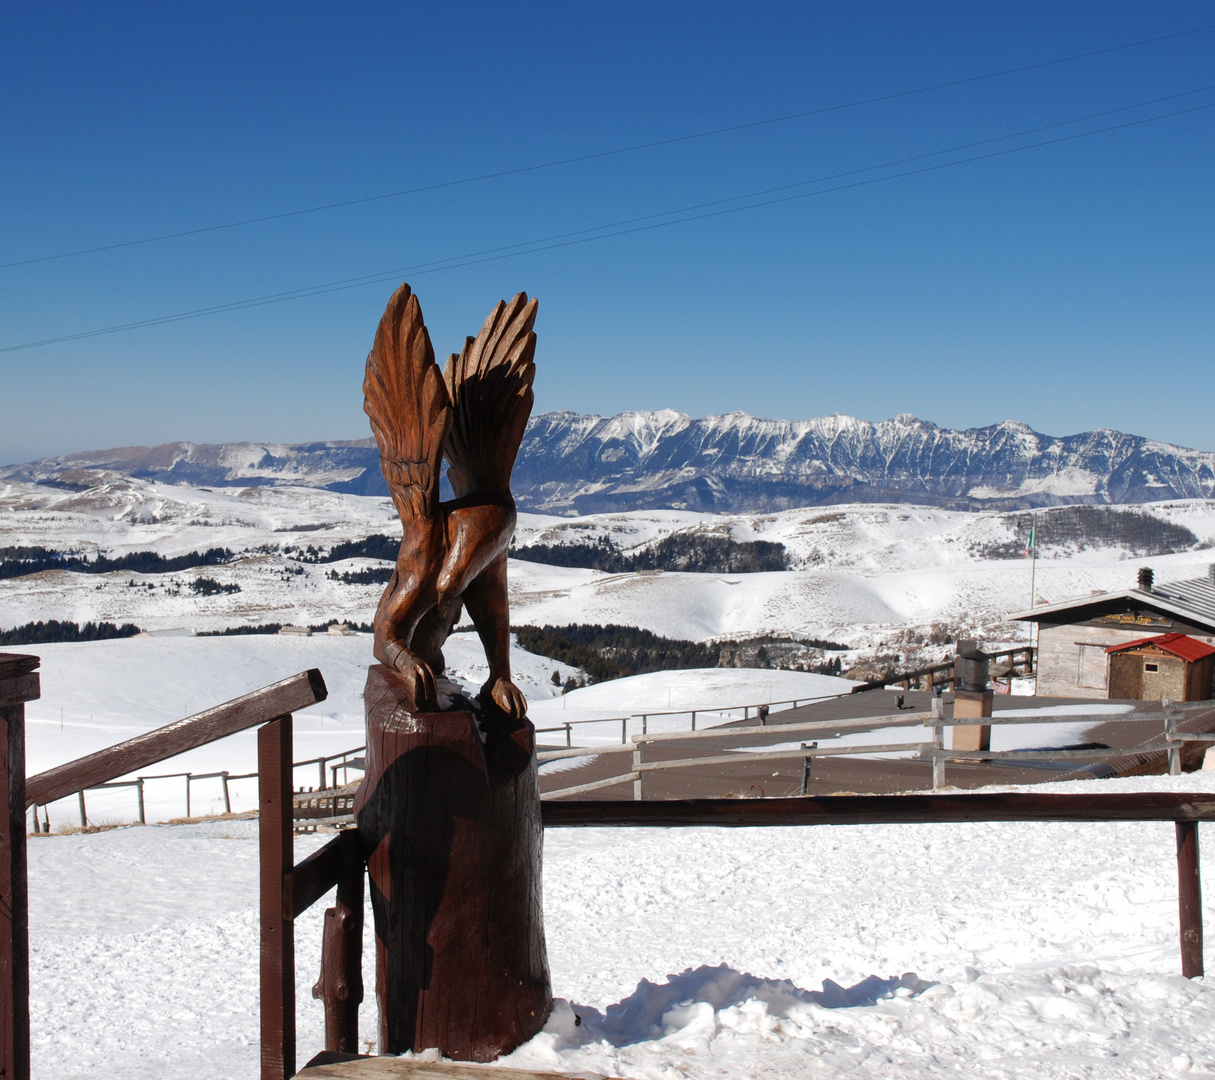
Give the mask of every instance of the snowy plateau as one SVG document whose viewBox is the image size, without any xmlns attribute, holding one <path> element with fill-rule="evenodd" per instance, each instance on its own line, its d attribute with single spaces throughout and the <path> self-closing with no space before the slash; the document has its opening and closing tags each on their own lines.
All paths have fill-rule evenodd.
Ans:
<svg viewBox="0 0 1215 1080">
<path fill-rule="evenodd" d="M 1180 977 L 1172 825 L 1123 823 L 1092 825 L 995 824 L 716 830 L 553 829 L 545 840 L 545 920 L 557 1007 L 546 1029 L 502 1064 L 646 1080 L 832 1077 L 1148 1078 L 1215 1075 L 1215 981 Z M 192 485 L 81 462 L 39 476 L 9 468 L 0 481 L 0 547 L 39 546 L 89 555 L 153 551 L 168 557 L 223 546 L 236 554 L 232 562 L 163 574 L 45 572 L 0 581 L 0 630 L 39 619 L 133 621 L 154 636 L 16 649 L 42 656 L 42 698 L 27 706 L 29 769 L 36 772 L 312 666 L 323 670 L 330 699 L 296 717 L 296 759 L 345 750 L 362 742 L 362 682 L 370 656 L 370 637 L 196 637 L 195 632 L 255 623 L 369 622 L 382 586 L 345 584 L 331 575 L 382 565 L 366 558 L 313 564 L 298 554 L 397 528 L 389 499 L 310 485 L 196 480 Z M 242 1078 L 257 1075 L 257 823 L 224 820 L 30 837 L 32 1030 L 35 1077 Z M 1012 513 L 864 501 L 826 507 L 717 513 L 666 508 L 585 515 L 521 513 L 520 545 L 609 541 L 625 551 L 686 531 L 784 543 L 792 569 L 760 574 L 606 573 L 511 560 L 512 620 L 517 624 L 617 622 L 696 641 L 782 634 L 846 642 L 849 658 L 908 650 L 908 633 L 941 623 L 997 644 L 1026 638 L 1005 616 L 1029 605 L 1031 564 L 1006 552 L 1024 538 Z M 512 662 L 538 725 L 568 715 L 762 701 L 848 689 L 845 681 L 799 672 L 730 669 L 650 674 L 561 695 L 549 677 L 571 669 L 516 648 Z M 1119 545 L 1045 547 L 1036 565 L 1036 594 L 1048 601 L 1133 585 L 1138 566 L 1151 565 L 1159 582 L 1199 576 L 1215 558 L 1215 503 L 1169 496 L 1137 508 L 1194 534 L 1186 550 L 1144 558 Z M 309 993 L 319 966 L 321 903 L 297 922 L 299 1062 L 321 1048 L 322 1012 Z M 163 764 L 163 772 L 251 769 L 253 738 L 240 736 Z M 1085 783 L 1084 790 L 1215 790 L 1215 772 Z M 486 670 L 474 635 L 463 629 L 447 648 L 452 675 L 475 688 Z M 184 812 L 180 778 L 149 784 L 149 818 L 162 821 Z M 90 817 L 129 821 L 129 792 L 90 794 Z M 374 1031 L 373 962 L 367 947 L 361 1032 Z M 194 813 L 220 809 L 218 785 L 196 784 Z M 240 591 L 196 596 L 187 585 L 205 575 Z M 52 825 L 71 825 L 74 802 L 51 806 Z M 235 782 L 234 809 L 250 806 L 255 789 Z M 297 860 L 327 838 L 297 837 Z"/>
</svg>

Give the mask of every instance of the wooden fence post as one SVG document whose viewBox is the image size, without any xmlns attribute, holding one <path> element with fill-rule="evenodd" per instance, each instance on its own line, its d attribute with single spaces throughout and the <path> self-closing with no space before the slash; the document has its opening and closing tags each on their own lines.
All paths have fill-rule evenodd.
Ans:
<svg viewBox="0 0 1215 1080">
<path fill-rule="evenodd" d="M 1204 974 L 1203 953 L 1203 935 L 1199 857 L 1198 823 L 1193 821 L 1175 822 L 1179 888 L 1180 939 L 1183 977 L 1200 977 Z"/>
<path fill-rule="evenodd" d="M 340 859 L 335 906 L 326 910 L 323 930 L 321 975 L 312 992 L 313 997 L 323 1001 L 325 1013 L 325 1047 L 328 1051 L 358 1053 L 358 1013 L 364 994 L 362 975 L 362 943 L 365 863 L 362 856 L 357 832 L 348 830 L 340 834 Z"/>
<path fill-rule="evenodd" d="M 286 715 L 270 722 L 258 729 L 259 838 L 260 860 L 260 986 L 261 1080 L 285 1080 L 295 1075 L 295 991 L 292 874 L 294 866 L 292 806 L 292 716 Z"/>
<path fill-rule="evenodd" d="M 7 809 L 0 820 L 0 1075 L 6 1080 L 30 1080 L 29 978 L 25 774 L 24 702 L 40 697 L 38 669 L 39 657 L 0 653 L 0 761 L 0 805 Z"/>
</svg>

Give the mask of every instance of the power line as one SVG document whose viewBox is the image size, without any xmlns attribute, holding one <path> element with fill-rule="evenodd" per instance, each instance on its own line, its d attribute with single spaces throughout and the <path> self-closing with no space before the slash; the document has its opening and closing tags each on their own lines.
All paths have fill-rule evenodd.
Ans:
<svg viewBox="0 0 1215 1080">
<path fill-rule="evenodd" d="M 13 345 L 0 347 L 1 354 L 284 302 L 358 288 L 409 275 L 418 276 L 593 242 L 785 203 L 834 192 L 853 189 L 1068 142 L 1215 108 L 1215 101 L 1206 104 L 949 161 L 817 189 L 749 202 L 741 206 L 721 207 L 725 203 L 749 199 L 844 177 L 1021 136 L 1028 132 L 988 139 L 943 151 L 936 151 L 879 165 L 728 198 L 501 247 L 367 275 L 132 322 Z M 1151 104 L 1147 102 L 1094 115 L 1106 115 Z M 1087 117 L 1044 126 L 1051 129 L 1092 117 Z M 1196 90 L 1172 97 L 1200 92 Z"/>
<path fill-rule="evenodd" d="M 983 74 L 784 115 L 525 166 L 423 185 L 391 192 L 345 200 L 131 240 L 9 262 L 0 264 L 0 270 L 139 246 L 281 220 L 534 172 L 712 137 L 900 99 L 1078 61 L 1215 30 L 1215 23 L 1169 34 Z"/>
</svg>

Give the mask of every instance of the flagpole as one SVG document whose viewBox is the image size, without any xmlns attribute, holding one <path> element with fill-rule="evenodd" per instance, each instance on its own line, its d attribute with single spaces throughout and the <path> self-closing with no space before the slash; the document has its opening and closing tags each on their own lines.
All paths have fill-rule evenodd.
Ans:
<svg viewBox="0 0 1215 1080">
<path fill-rule="evenodd" d="M 1031 517 L 1030 547 L 1031 563 L 1031 589 L 1030 606 L 1031 610 L 1036 604 L 1036 511 L 1033 511 Z M 1034 619 L 1031 623 L 1031 644 L 1036 645 L 1036 637 L 1035 630 L 1039 626 Z M 1035 660 L 1035 672 L 1038 667 Z"/>
<path fill-rule="evenodd" d="M 1035 585 L 1036 577 L 1036 510 L 1031 515 L 1031 529 L 1029 542 L 1031 561 L 1031 588 L 1030 607 L 1035 607 L 1036 597 Z"/>
</svg>

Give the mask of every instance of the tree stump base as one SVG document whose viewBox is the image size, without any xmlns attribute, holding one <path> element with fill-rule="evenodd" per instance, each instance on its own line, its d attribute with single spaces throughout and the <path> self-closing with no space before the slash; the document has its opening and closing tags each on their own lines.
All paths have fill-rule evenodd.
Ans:
<svg viewBox="0 0 1215 1080">
<path fill-rule="evenodd" d="M 368 868 L 375 927 L 380 1053 L 390 1054 L 436 1048 L 449 1059 L 485 1062 L 510 1052 L 537 1033 L 548 1018 L 552 1002 L 542 917 L 541 868 L 543 838 L 533 728 L 529 722 L 512 720 L 491 704 L 463 700 L 445 712 L 418 712 L 404 682 L 382 665 L 371 666 L 365 687 L 366 773 L 355 802 L 356 822 Z"/>
</svg>

